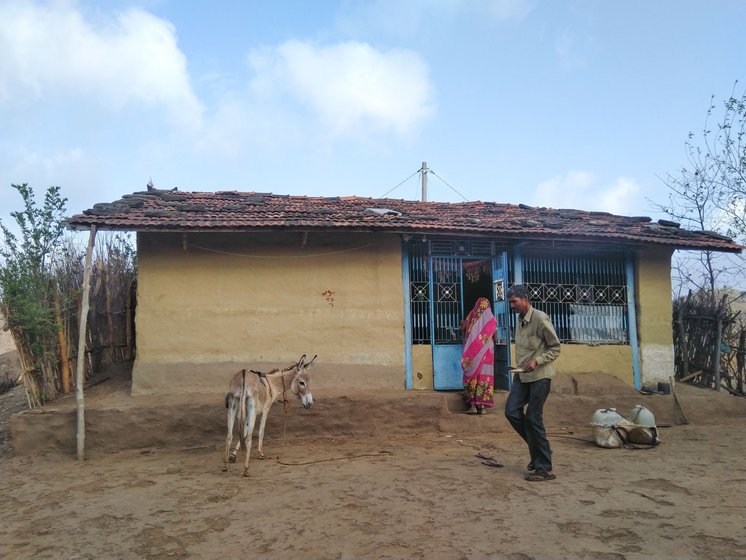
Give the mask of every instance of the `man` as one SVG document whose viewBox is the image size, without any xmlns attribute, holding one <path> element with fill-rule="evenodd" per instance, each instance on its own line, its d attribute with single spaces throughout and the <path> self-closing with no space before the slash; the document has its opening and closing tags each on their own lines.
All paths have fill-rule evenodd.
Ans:
<svg viewBox="0 0 746 560">
<path fill-rule="evenodd" d="M 556 479 L 552 466 L 551 451 L 546 435 L 543 419 L 543 407 L 551 387 L 551 379 L 555 376 L 554 361 L 560 354 L 560 343 L 549 317 L 544 313 L 531 307 L 529 289 L 523 285 L 515 285 L 508 290 L 508 299 L 511 309 L 519 313 L 515 335 L 515 349 L 518 366 L 505 407 L 505 416 L 519 435 L 527 442 L 530 454 L 529 473 L 525 479 L 529 481 L 542 481 Z"/>
</svg>

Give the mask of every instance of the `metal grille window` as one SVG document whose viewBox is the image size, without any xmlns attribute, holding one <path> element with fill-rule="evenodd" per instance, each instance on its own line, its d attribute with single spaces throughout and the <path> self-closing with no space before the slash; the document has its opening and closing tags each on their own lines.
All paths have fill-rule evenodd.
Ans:
<svg viewBox="0 0 746 560">
<path fill-rule="evenodd" d="M 628 333 L 627 292 L 625 262 L 624 255 L 598 253 L 572 257 L 540 256 L 523 256 L 523 282 L 531 289 L 531 302 L 533 306 L 549 315 L 562 342 L 607 343 L 625 344 L 629 342 Z"/>
<path fill-rule="evenodd" d="M 430 344 L 430 302 L 428 242 L 417 242 L 411 241 L 409 245 L 410 298 L 412 333 L 412 344 Z"/>
</svg>

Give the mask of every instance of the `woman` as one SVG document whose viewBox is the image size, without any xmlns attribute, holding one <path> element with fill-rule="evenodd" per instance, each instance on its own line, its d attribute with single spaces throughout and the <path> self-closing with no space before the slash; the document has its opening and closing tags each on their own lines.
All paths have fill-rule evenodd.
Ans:
<svg viewBox="0 0 746 560">
<path fill-rule="evenodd" d="M 494 348 L 493 341 L 496 331 L 496 320 L 492 312 L 488 298 L 480 297 L 462 324 L 464 329 L 464 341 L 462 355 L 462 364 L 465 402 L 469 408 L 467 414 L 483 414 L 484 408 L 493 406 L 494 383 Z"/>
</svg>

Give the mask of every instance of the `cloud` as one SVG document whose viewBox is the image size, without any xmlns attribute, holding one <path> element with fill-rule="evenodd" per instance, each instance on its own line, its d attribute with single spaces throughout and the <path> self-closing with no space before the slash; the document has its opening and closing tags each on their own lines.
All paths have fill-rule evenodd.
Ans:
<svg viewBox="0 0 746 560">
<path fill-rule="evenodd" d="M 118 14 L 114 20 L 98 21 L 87 19 L 74 3 L 55 3 L 45 6 L 24 2 L 6 2 L 0 6 L 0 106 L 22 102 L 29 97 L 36 100 L 53 98 L 61 94 L 81 95 L 95 99 L 103 106 L 115 109 L 129 103 L 165 106 L 172 120 L 181 125 L 195 127 L 200 126 L 203 108 L 191 87 L 184 54 L 178 48 L 174 26 L 140 9 L 128 9 Z"/>
<path fill-rule="evenodd" d="M 274 47 L 253 51 L 249 56 L 249 64 L 253 72 L 251 88 L 255 103 L 277 105 L 282 102 L 311 117 L 332 137 L 349 136 L 360 136 L 373 132 L 391 132 L 403 136 L 415 131 L 434 111 L 433 90 L 424 61 L 415 52 L 399 49 L 385 51 L 377 50 L 366 43 L 346 42 L 324 46 L 293 40 Z"/>
<path fill-rule="evenodd" d="M 633 179 L 621 176 L 609 184 L 603 185 L 598 182 L 592 173 L 581 171 L 571 171 L 563 176 L 557 176 L 542 182 L 538 185 L 534 193 L 532 205 L 557 208 L 574 208 L 583 210 L 602 211 L 623 215 L 637 212 L 641 186 Z"/>
</svg>

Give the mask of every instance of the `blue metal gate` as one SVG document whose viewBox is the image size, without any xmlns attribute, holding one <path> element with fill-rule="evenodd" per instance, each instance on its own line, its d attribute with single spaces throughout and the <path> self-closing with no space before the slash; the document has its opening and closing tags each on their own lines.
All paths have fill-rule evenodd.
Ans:
<svg viewBox="0 0 746 560">
<path fill-rule="evenodd" d="M 433 357 L 433 375 L 434 389 L 439 390 L 463 389 L 461 361 L 463 334 L 459 324 L 469 311 L 464 304 L 464 261 L 474 261 L 474 257 L 448 256 L 432 256 L 430 260 L 430 293 L 431 341 Z M 491 259 L 491 265 L 487 271 L 493 291 L 492 295 L 484 292 L 484 297 L 490 297 L 494 303 L 493 311 L 496 317 L 498 326 L 497 333 L 498 342 L 495 347 L 495 388 L 509 389 L 510 377 L 508 371 L 510 364 L 510 311 L 506 297 L 508 280 L 507 271 L 507 255 L 504 251 Z"/>
<path fill-rule="evenodd" d="M 509 370 L 511 364 L 510 355 L 510 342 L 511 338 L 510 323 L 510 308 L 507 300 L 508 280 L 508 265 L 507 252 L 501 252 L 493 260 L 493 292 L 494 312 L 497 323 L 497 341 L 495 347 L 494 373 L 495 377 L 495 389 L 509 390 L 512 383 L 512 377 Z"/>
<path fill-rule="evenodd" d="M 463 389 L 461 363 L 461 357 L 463 334 L 460 329 L 460 321 L 464 318 L 462 276 L 462 257 L 431 257 L 430 264 L 431 280 L 430 284 L 431 292 L 431 342 L 433 354 L 433 374 L 434 390 L 458 389 Z"/>
</svg>

